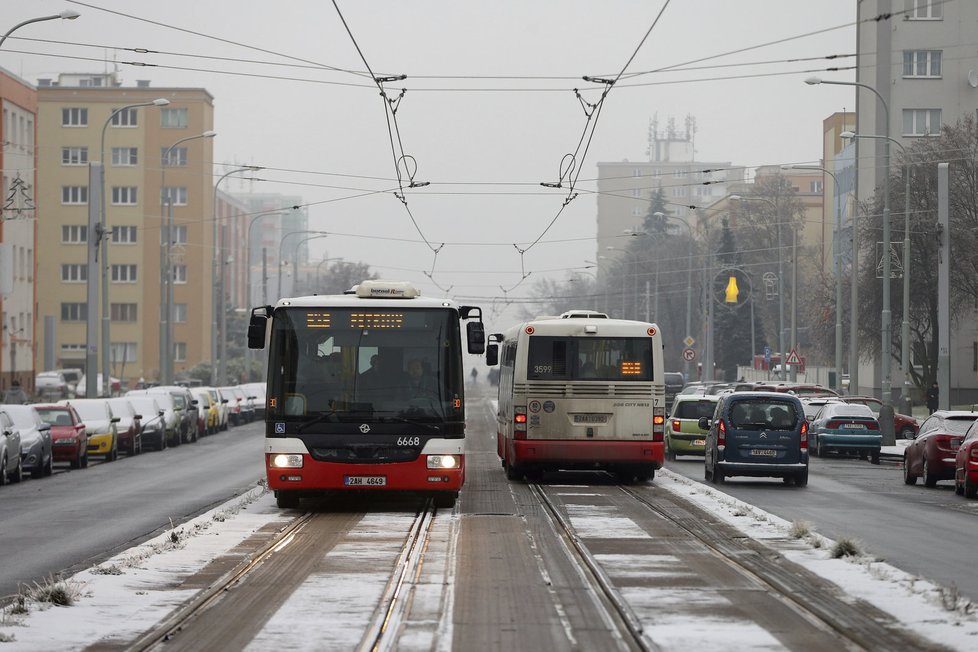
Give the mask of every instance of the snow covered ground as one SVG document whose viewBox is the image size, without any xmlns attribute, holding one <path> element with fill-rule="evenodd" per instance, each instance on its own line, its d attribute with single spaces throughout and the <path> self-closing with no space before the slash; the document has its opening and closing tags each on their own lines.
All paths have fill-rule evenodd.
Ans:
<svg viewBox="0 0 978 652">
<path fill-rule="evenodd" d="M 172 588 L 270 522 L 287 520 L 275 506 L 272 495 L 259 488 L 95 567 L 62 581 L 61 587 L 74 598 L 72 607 L 61 607 L 30 601 L 0 613 L 0 650 L 79 650 L 98 641 L 130 641 L 191 597 L 193 591 Z M 854 596 L 865 599 L 904 622 L 909 629 L 956 650 L 978 650 L 978 618 L 975 605 L 944 588 L 863 555 L 833 559 L 833 543 L 801 524 L 792 524 L 716 490 L 663 469 L 654 484 L 698 504 L 751 537 L 764 542 L 793 561 L 836 583 Z M 381 579 L 338 590 L 333 576 L 330 590 L 324 592 L 320 579 L 311 579 L 302 590 L 316 597 L 320 615 L 330 612 L 352 625 L 366 623 L 383 588 Z M 723 632 L 698 618 L 670 623 L 678 649 L 689 649 L 699 642 L 716 642 Z M 390 542 L 390 535 L 404 531 L 403 514 L 376 513 L 365 516 L 358 528 Z M 642 536 L 630 523 L 618 523 L 611 517 L 600 525 L 605 537 L 609 528 L 620 528 L 620 536 Z M 268 623 L 275 630 L 301 630 L 302 622 L 289 622 L 284 609 Z M 771 643 L 762 632 L 756 632 L 743 640 Z M 335 643 L 354 645 L 354 639 Z"/>
</svg>

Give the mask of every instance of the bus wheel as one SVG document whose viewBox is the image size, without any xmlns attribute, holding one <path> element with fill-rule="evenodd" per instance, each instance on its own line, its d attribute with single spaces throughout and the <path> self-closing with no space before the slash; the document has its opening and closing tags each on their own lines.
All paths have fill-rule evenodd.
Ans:
<svg viewBox="0 0 978 652">
<path fill-rule="evenodd" d="M 434 496 L 434 503 L 435 507 L 440 508 L 450 509 L 454 507 L 458 496 L 458 492 L 440 492 Z"/>
<path fill-rule="evenodd" d="M 297 508 L 299 505 L 299 496 L 296 491 L 278 490 L 275 493 L 276 503 L 279 508 Z"/>
<path fill-rule="evenodd" d="M 649 470 L 642 470 L 636 474 L 636 478 L 638 482 L 648 482 L 654 480 L 655 471 L 651 469 Z"/>
<path fill-rule="evenodd" d="M 522 479 L 523 475 L 522 471 L 517 467 L 506 462 L 505 465 L 505 473 L 508 480 L 515 481 Z"/>
<path fill-rule="evenodd" d="M 538 483 L 542 481 L 544 476 L 544 470 L 541 468 L 531 468 L 526 471 L 525 474 L 527 481 L 534 483 Z"/>
</svg>

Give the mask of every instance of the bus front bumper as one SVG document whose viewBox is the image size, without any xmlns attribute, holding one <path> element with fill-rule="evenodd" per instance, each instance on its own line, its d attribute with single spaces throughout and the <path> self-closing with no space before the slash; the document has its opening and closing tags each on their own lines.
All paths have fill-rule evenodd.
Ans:
<svg viewBox="0 0 978 652">
<path fill-rule="evenodd" d="M 464 456 L 459 456 L 460 463 L 458 468 L 449 469 L 439 468 L 428 468 L 428 455 L 421 454 L 416 461 L 385 464 L 352 464 L 315 461 L 309 454 L 302 454 L 302 466 L 298 468 L 278 468 L 272 465 L 276 453 L 266 453 L 266 472 L 269 488 L 273 490 L 321 491 L 330 490 L 360 490 L 429 491 L 445 491 L 458 492 L 464 483 L 465 471 Z"/>
</svg>

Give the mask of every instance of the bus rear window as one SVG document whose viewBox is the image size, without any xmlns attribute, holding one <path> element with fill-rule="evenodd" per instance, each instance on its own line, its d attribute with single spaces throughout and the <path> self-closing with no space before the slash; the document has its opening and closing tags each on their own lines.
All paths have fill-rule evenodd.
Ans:
<svg viewBox="0 0 978 652">
<path fill-rule="evenodd" d="M 552 380 L 616 380 L 647 381 L 652 380 L 652 340 L 647 338 L 571 338 L 536 336 L 529 338 L 527 379 Z"/>
</svg>

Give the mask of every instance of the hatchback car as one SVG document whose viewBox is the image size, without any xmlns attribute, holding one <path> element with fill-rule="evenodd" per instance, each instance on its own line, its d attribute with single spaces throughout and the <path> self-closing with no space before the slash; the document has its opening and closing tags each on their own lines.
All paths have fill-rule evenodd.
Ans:
<svg viewBox="0 0 978 652">
<path fill-rule="evenodd" d="M 917 421 L 914 417 L 898 413 L 894 413 L 894 431 L 898 439 L 913 439 L 919 429 L 919 425 Z M 882 401 L 876 397 L 856 396 L 846 396 L 839 399 L 851 403 L 858 403 L 867 405 L 878 419 Z"/>
<path fill-rule="evenodd" d="M 83 468 L 88 465 L 88 438 L 85 426 L 81 418 L 73 407 L 53 404 L 47 405 L 37 404 L 33 406 L 37 411 L 41 419 L 50 425 L 50 432 L 52 441 L 53 457 L 55 462 L 69 462 L 72 469 Z"/>
<path fill-rule="evenodd" d="M 21 435 L 22 463 L 23 472 L 29 472 L 33 478 L 38 478 L 51 475 L 53 468 L 53 454 L 50 427 L 40 416 L 36 409 L 31 405 L 4 405 L 0 407 L 11 419 Z"/>
<path fill-rule="evenodd" d="M 230 414 L 228 399 L 215 387 L 206 387 L 207 392 L 211 395 L 211 397 L 218 407 L 218 430 L 225 431 L 229 428 Z"/>
<path fill-rule="evenodd" d="M 213 434 L 217 432 L 219 420 L 219 408 L 217 403 L 211 396 L 207 389 L 202 387 L 191 388 L 191 392 L 198 404 L 198 432 L 206 434 Z"/>
<path fill-rule="evenodd" d="M 695 455 L 700 456 L 704 454 L 707 430 L 700 427 L 699 422 L 701 417 L 713 417 L 719 396 L 708 396 L 682 395 L 676 397 L 665 433 L 666 451 L 666 458 L 672 460 L 678 455 Z"/>
<path fill-rule="evenodd" d="M 704 456 L 706 478 L 720 484 L 727 476 L 780 477 L 787 483 L 804 486 L 808 483 L 809 458 L 808 449 L 808 424 L 800 400 L 791 394 L 768 392 L 733 392 L 719 397 L 713 418 L 700 417 L 699 427 L 707 431 Z"/>
<path fill-rule="evenodd" d="M 830 402 L 823 406 L 811 423 L 811 449 L 814 456 L 822 457 L 831 452 L 842 454 L 855 455 L 863 459 L 869 458 L 873 464 L 879 464 L 882 437 L 878 421 L 868 406 L 841 402 Z"/>
<path fill-rule="evenodd" d="M 157 450 L 163 450 L 167 448 L 167 442 L 165 418 L 166 412 L 152 395 L 128 393 L 126 397 L 141 417 L 140 424 L 142 429 L 141 440 L 141 445 L 151 445 Z"/>
<path fill-rule="evenodd" d="M 68 397 L 68 384 L 66 378 L 61 372 L 55 371 L 45 371 L 37 374 L 35 378 L 35 394 L 43 400 L 60 400 Z"/>
<path fill-rule="evenodd" d="M 17 483 L 22 480 L 22 471 L 21 438 L 19 430 L 15 427 L 10 417 L 5 412 L 0 412 L 0 486 L 8 482 Z"/>
<path fill-rule="evenodd" d="M 149 396 L 154 398 L 164 412 L 163 421 L 165 433 L 166 446 L 179 446 L 183 440 L 183 410 L 177 406 L 175 397 L 169 392 L 164 390 L 159 393 L 155 387 L 141 390 L 131 390 L 126 393 L 126 397 L 139 396 Z"/>
<path fill-rule="evenodd" d="M 955 458 L 955 489 L 957 494 L 963 494 L 968 498 L 978 497 L 978 419 L 968 429 L 963 440 L 958 448 Z"/>
<path fill-rule="evenodd" d="M 127 397 L 115 397 L 107 400 L 114 414 L 119 420 L 117 426 L 120 442 L 120 446 L 130 456 L 142 453 L 142 429 L 141 416 Z"/>
<path fill-rule="evenodd" d="M 117 425 L 119 418 L 114 416 L 106 399 L 96 399 L 71 399 L 67 401 L 60 401 L 59 404 L 70 405 L 75 408 L 84 423 L 88 436 L 88 455 L 101 455 L 106 463 L 118 459 L 119 443 Z"/>
<path fill-rule="evenodd" d="M 939 410 L 930 415 L 921 425 L 917 435 L 904 450 L 903 461 L 904 482 L 909 485 L 915 484 L 919 476 L 926 487 L 934 487 L 938 481 L 955 479 L 956 453 L 969 429 L 978 419 L 978 412 Z"/>
</svg>

